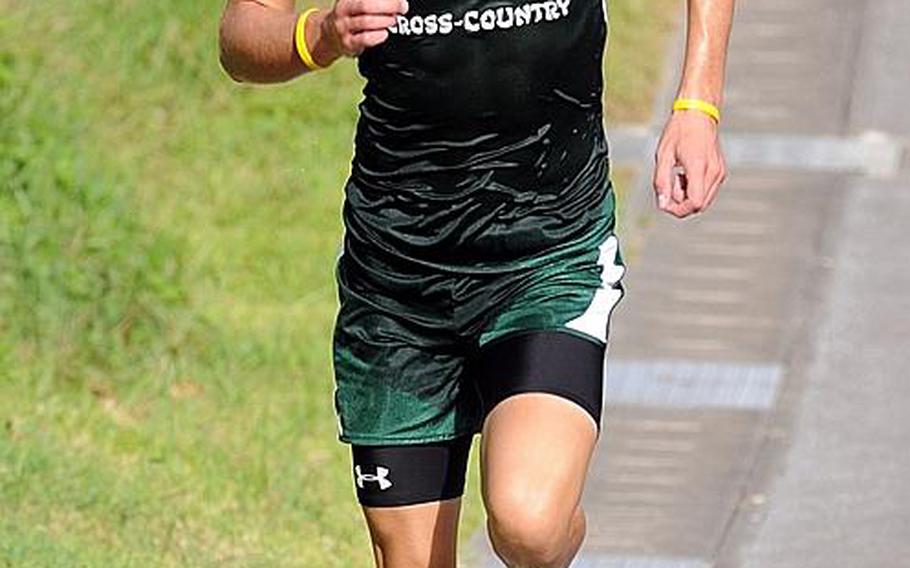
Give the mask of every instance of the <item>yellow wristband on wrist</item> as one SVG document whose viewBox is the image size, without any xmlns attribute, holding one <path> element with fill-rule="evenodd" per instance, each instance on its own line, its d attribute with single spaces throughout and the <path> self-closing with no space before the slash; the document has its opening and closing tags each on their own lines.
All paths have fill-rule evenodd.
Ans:
<svg viewBox="0 0 910 568">
<path fill-rule="evenodd" d="M 720 110 L 714 105 L 701 99 L 679 98 L 674 101 L 673 106 L 673 111 L 682 110 L 697 110 L 711 117 L 715 122 L 719 123 L 721 116 Z"/>
<path fill-rule="evenodd" d="M 306 10 L 300 14 L 297 21 L 295 33 L 295 43 L 296 51 L 307 68 L 312 71 L 324 69 L 324 67 L 316 63 L 306 43 L 306 24 L 308 17 L 319 9 L 314 7 Z"/>
</svg>

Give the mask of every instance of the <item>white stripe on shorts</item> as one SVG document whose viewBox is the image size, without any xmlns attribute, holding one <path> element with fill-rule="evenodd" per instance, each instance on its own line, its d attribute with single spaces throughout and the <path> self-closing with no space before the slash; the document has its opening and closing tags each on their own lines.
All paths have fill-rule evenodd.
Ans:
<svg viewBox="0 0 910 568">
<path fill-rule="evenodd" d="M 606 343 L 609 319 L 613 309 L 622 296 L 622 291 L 615 286 L 625 273 L 625 267 L 616 263 L 618 248 L 618 241 L 615 235 L 610 235 L 599 247 L 599 255 L 597 263 L 601 268 L 601 285 L 594 295 L 591 302 L 583 314 L 565 324 L 566 327 L 586 334 Z"/>
</svg>

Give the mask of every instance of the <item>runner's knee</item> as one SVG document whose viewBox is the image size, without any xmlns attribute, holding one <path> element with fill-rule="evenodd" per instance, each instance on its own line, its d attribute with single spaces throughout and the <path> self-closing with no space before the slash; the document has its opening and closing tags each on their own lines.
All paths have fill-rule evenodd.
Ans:
<svg viewBox="0 0 910 568">
<path fill-rule="evenodd" d="M 510 561 L 524 565 L 545 566 L 549 565 L 562 556 L 569 543 L 571 516 L 566 517 L 566 508 L 559 503 L 557 496 L 542 494 L 533 487 L 523 487 L 519 484 L 513 488 L 488 497 L 487 502 L 487 525 L 491 541 L 499 554 Z"/>
<path fill-rule="evenodd" d="M 460 500 L 456 498 L 450 500 L 422 503 L 416 506 L 388 507 L 364 507 L 363 512 L 367 522 L 378 566 L 387 568 L 407 566 L 412 567 L 456 568 L 457 533 L 460 505 Z"/>
</svg>

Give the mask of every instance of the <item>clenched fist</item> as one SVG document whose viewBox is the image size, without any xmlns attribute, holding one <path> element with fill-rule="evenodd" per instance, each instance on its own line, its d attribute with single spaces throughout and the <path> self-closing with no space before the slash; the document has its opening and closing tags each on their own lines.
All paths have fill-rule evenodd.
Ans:
<svg viewBox="0 0 910 568">
<path fill-rule="evenodd" d="M 655 167 L 653 184 L 659 208 L 679 218 L 703 211 L 713 202 L 720 186 L 726 178 L 726 167 L 718 138 L 717 125 L 712 119 L 698 111 L 679 111 L 672 114 L 662 134 L 655 157 Z"/>
</svg>

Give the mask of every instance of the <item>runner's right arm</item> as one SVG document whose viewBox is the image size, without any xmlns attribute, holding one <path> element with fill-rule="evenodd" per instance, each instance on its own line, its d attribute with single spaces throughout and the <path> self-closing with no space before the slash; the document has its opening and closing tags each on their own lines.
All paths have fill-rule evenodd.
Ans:
<svg viewBox="0 0 910 568">
<path fill-rule="evenodd" d="M 294 41 L 298 14 L 294 0 L 228 0 L 220 25 L 220 57 L 223 68 L 235 80 L 244 82 L 271 83 L 287 81 L 308 71 L 297 52 Z M 365 49 L 382 43 L 388 36 L 387 28 L 396 23 L 395 16 L 407 12 L 407 0 L 337 0 L 333 8 L 318 10 L 307 19 L 305 34 L 308 48 L 316 63 L 324 67 L 329 65 L 342 56 L 357 56 Z"/>
</svg>

